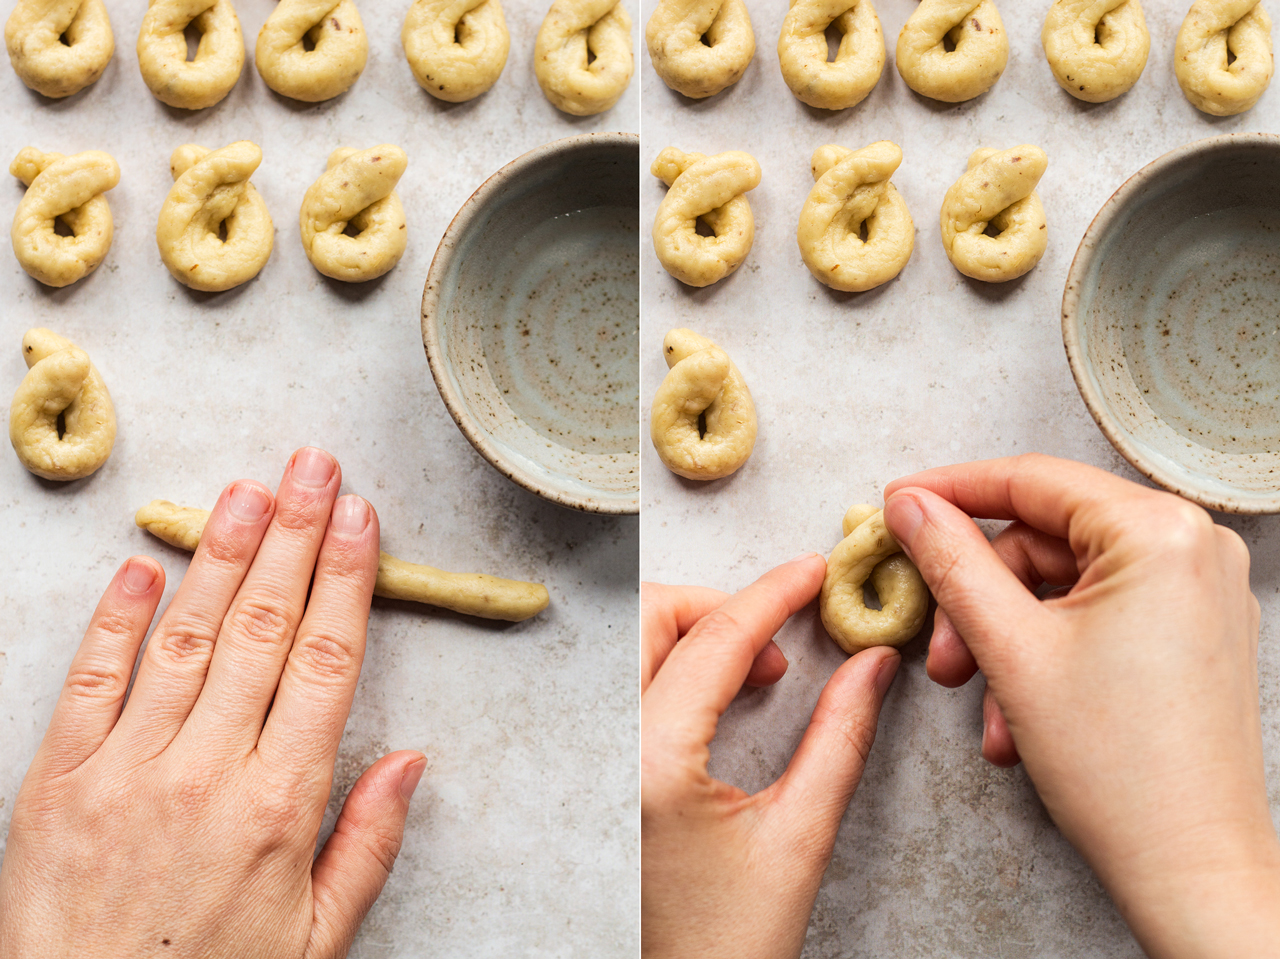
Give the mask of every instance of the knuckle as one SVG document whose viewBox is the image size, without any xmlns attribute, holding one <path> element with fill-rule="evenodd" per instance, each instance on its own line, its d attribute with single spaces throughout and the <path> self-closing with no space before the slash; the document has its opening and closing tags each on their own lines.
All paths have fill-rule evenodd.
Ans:
<svg viewBox="0 0 1280 959">
<path fill-rule="evenodd" d="M 304 534 L 309 535 L 314 532 L 323 532 L 327 519 L 326 502 L 319 491 L 314 496 L 294 496 L 278 506 L 274 521 L 277 527 L 291 534 Z"/>
<path fill-rule="evenodd" d="M 65 685 L 67 692 L 75 698 L 96 701 L 111 700 L 121 698 L 124 694 L 127 687 L 129 675 L 118 669 L 94 663 L 82 663 L 74 665 L 68 674 Z"/>
<path fill-rule="evenodd" d="M 119 611 L 106 611 L 95 616 L 91 627 L 104 638 L 108 637 L 129 640 L 133 640 L 138 632 L 135 622 L 128 616 Z"/>
<path fill-rule="evenodd" d="M 249 832 L 264 849 L 277 848 L 285 844 L 294 836 L 303 817 L 303 806 L 298 796 L 285 789 L 272 789 L 257 796 L 255 800 L 246 804 L 246 815 L 250 828 Z"/>
<path fill-rule="evenodd" d="M 319 678 L 338 680 L 349 678 L 353 672 L 358 672 L 359 654 L 356 641 L 337 633 L 322 633 L 308 632 L 298 637 L 293 654 L 308 672 Z"/>
<path fill-rule="evenodd" d="M 234 631 L 252 643 L 270 646 L 279 646 L 285 643 L 292 634 L 293 625 L 289 617 L 268 603 L 260 600 L 246 599 L 236 604 L 227 620 Z"/>
<path fill-rule="evenodd" d="M 172 624 L 164 624 L 154 632 L 150 645 L 156 654 L 173 661 L 184 661 L 195 658 L 209 658 L 216 643 L 216 633 L 207 625 L 191 622 L 177 622 Z"/>
</svg>

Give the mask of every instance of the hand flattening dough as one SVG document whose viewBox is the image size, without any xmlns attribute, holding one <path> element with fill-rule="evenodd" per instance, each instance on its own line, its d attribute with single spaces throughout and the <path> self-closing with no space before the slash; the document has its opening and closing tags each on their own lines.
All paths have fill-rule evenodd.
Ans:
<svg viewBox="0 0 1280 959">
<path fill-rule="evenodd" d="M 861 102 L 879 82 L 886 56 L 881 24 L 871 0 L 791 0 L 791 6 L 783 22 L 777 49 L 783 78 L 796 97 L 810 106 L 831 110 L 851 108 Z M 833 24 L 842 36 L 835 59 L 829 61 L 826 32 Z"/>
<path fill-rule="evenodd" d="M 1009 54 L 1008 39 L 994 0 L 923 0 L 900 32 L 897 47 L 897 66 L 905 82 L 918 94 L 943 102 L 958 102 L 972 99 L 988 91 L 1003 73 Z M 946 42 L 953 44 L 954 50 L 946 50 Z"/>
<path fill-rule="evenodd" d="M 942 240 L 948 256 L 955 267 L 969 277 L 987 282 L 1005 282 L 1024 275 L 1036 266 L 1047 248 L 1047 227 L 1043 206 L 1034 190 L 1047 167 L 1048 159 L 1044 151 L 1033 145 L 1025 144 L 1008 150 L 979 149 L 970 156 L 967 172 L 950 187 L 944 199 L 940 219 Z M 1000 232 L 997 236 L 985 235 L 990 226 Z"/>
<path fill-rule="evenodd" d="M 1148 58 L 1150 39 L 1139 0 L 1057 0 L 1048 11 L 1042 32 L 1042 44 L 1052 72 L 1063 89 L 1079 100 L 1096 103 L 1109 101 L 1128 91 L 1139 79 Z"/>
<path fill-rule="evenodd" d="M 1175 51 L 1175 73 L 1185 96 L 1200 111 L 1218 116 L 1236 115 L 1253 107 L 1268 87 L 1274 69 L 1270 19 L 1260 0 L 1195 0 L 1178 33 Z"/>
<path fill-rule="evenodd" d="M 667 86 L 690 98 L 704 98 L 717 94 L 740 79 L 754 56 L 755 42 L 750 17 L 744 0 L 660 0 L 645 28 L 646 43 L 654 69 Z"/>
<path fill-rule="evenodd" d="M 19 0 L 6 23 L 5 30 L 6 47 L 15 72 L 28 87 L 48 97 L 59 98 L 70 96 L 98 80 L 114 54 L 114 39 L 107 11 L 102 0 Z"/>
</svg>

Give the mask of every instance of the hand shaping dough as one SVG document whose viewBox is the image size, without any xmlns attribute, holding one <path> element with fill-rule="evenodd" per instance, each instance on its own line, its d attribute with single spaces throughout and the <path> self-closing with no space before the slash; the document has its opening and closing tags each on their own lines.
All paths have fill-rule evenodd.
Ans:
<svg viewBox="0 0 1280 959">
<path fill-rule="evenodd" d="M 545 96 L 559 110 L 577 116 L 595 115 L 611 108 L 626 90 L 633 72 L 630 17 L 619 0 L 555 0 L 538 31 L 535 47 L 535 74 Z"/>
<path fill-rule="evenodd" d="M 754 220 L 744 193 L 758 186 L 761 176 L 760 164 L 750 155 L 741 151 L 730 151 L 709 157 L 699 153 L 686 154 L 671 146 L 661 152 L 652 165 L 651 172 L 670 188 L 658 208 L 652 232 L 655 251 L 664 268 L 679 281 L 695 287 L 704 287 L 719 281 L 737 269 L 750 250 L 754 236 Z M 713 236 L 698 236 L 696 223 L 700 219 L 713 231 Z"/>
<path fill-rule="evenodd" d="M 801 212 L 797 236 L 802 258 L 815 277 L 828 286 L 841 291 L 860 292 L 872 289 L 896 277 L 910 259 L 914 244 L 914 225 L 904 200 L 889 179 L 902 162 L 902 150 L 891 141 L 880 141 L 855 152 L 836 145 L 821 146 L 813 155 L 811 167 L 816 181 Z M 865 241 L 859 236 L 864 225 L 868 235 Z"/>
<path fill-rule="evenodd" d="M 544 585 L 503 579 L 483 574 L 457 574 L 400 560 L 381 551 L 373 595 L 391 599 L 422 603 L 477 617 L 515 622 L 531 618 L 549 605 L 549 595 Z M 156 500 L 136 511 L 135 524 L 172 546 L 189 551 L 195 551 L 210 514 L 207 510 L 178 506 L 165 500 Z"/>
<path fill-rule="evenodd" d="M 791 7 L 784 20 L 778 43 L 778 55 L 784 80 L 797 98 L 813 107 L 836 110 L 854 107 L 869 94 L 880 78 L 885 60 L 885 47 L 879 18 L 870 0 L 791 0 Z M 834 23 L 842 38 L 835 59 L 828 62 L 828 46 L 825 31 Z"/>
<path fill-rule="evenodd" d="M 334 98 L 349 89 L 361 75 L 367 61 L 368 41 L 354 0 L 282 0 L 262 27 L 257 39 L 255 55 L 256 66 L 265 83 L 278 94 L 301 101 L 316 102 Z"/>
<path fill-rule="evenodd" d="M 149 0 L 149 8 L 143 19 L 137 43 L 139 66 L 145 82 L 155 96 L 170 106 L 191 110 L 203 109 L 221 101 L 237 82 L 244 62 L 244 45 L 239 22 L 230 0 Z M 185 30 L 191 23 L 202 34 L 195 58 L 188 62 Z"/>
<path fill-rule="evenodd" d="M 110 248 L 113 236 L 113 220 L 104 192 L 118 184 L 120 173 L 118 165 L 110 155 L 100 151 L 88 151 L 70 156 L 54 153 L 45 154 L 31 147 L 21 149 L 9 170 L 29 188 L 16 209 L 11 235 L 15 255 L 26 272 L 40 282 L 53 287 L 64 287 L 86 276 L 98 266 Z M 61 220 L 71 232 L 71 236 L 57 235 L 55 220 Z"/>
<path fill-rule="evenodd" d="M 901 646 L 918 633 L 927 615 L 929 592 L 917 568 L 901 551 L 901 547 L 885 526 L 882 511 L 868 505 L 851 507 L 843 521 L 844 539 L 831 554 L 820 596 L 820 614 L 824 626 L 834 641 L 850 655 L 872 646 Z M 875 611 L 865 606 L 863 586 L 869 579 L 883 608 Z"/>
<path fill-rule="evenodd" d="M 713 480 L 728 476 L 740 468 L 751 455 L 757 434 L 757 419 L 749 390 L 739 371 L 724 351 L 706 338 L 688 329 L 673 329 L 664 337 L 664 357 L 670 370 L 654 397 L 651 415 L 651 439 L 663 465 L 676 474 L 692 480 Z"/>
<path fill-rule="evenodd" d="M 744 0 L 660 0 L 646 27 L 646 42 L 655 71 L 668 86 L 687 97 L 704 98 L 717 94 L 740 79 L 754 56 L 755 42 L 748 10 Z"/>
<path fill-rule="evenodd" d="M 1047 167 L 1048 159 L 1044 151 L 1034 145 L 1022 145 L 1008 150 L 979 149 L 970 156 L 967 173 L 952 185 L 945 196 L 940 219 L 943 244 L 952 263 L 964 275 L 987 282 L 1004 282 L 1020 277 L 1034 268 L 1044 254 L 1047 244 L 1047 228 L 1043 206 L 1034 190 Z M 986 234 L 989 227 L 999 232 L 995 237 Z"/>
<path fill-rule="evenodd" d="M 190 143 L 176 149 L 171 158 L 171 172 L 175 180 L 161 210 L 157 230 L 157 242 L 162 260 L 175 278 L 193 289 L 214 292 L 227 290 L 256 277 L 267 261 L 273 248 L 274 228 L 265 203 L 248 179 L 261 163 L 261 149 L 250 141 L 240 141 L 215 151 Z M 226 240 L 219 238 L 225 228 Z"/>
<path fill-rule="evenodd" d="M 383 275 L 396 265 L 406 249 L 407 231 L 403 207 L 394 189 L 407 166 L 407 155 L 397 146 L 385 144 L 362 151 L 346 148 L 335 150 L 328 159 L 327 171 L 306 191 L 300 213 L 300 228 L 303 247 L 314 267 L 326 276 L 348 282 L 363 282 Z M 358 232 L 354 237 L 345 234 L 348 224 Z"/>
<path fill-rule="evenodd" d="M 1271 20 L 1259 0 L 1195 0 L 1178 33 L 1175 54 L 1175 73 L 1185 96 L 1199 111 L 1218 116 L 1237 115 L 1254 106 L 1269 84 L 1274 69 L 1272 52 Z"/>
<path fill-rule="evenodd" d="M 509 49 L 509 36 L 500 0 L 415 0 L 405 19 L 401 37 L 408 62 L 419 84 L 435 98 L 450 102 L 464 102 L 486 92 L 498 79 L 504 67 Z"/>
<path fill-rule="evenodd" d="M 1129 90 L 1138 80 L 1146 64 L 1150 46 L 1150 39 L 1139 0 L 1057 0 L 1048 12 L 1042 32 L 1042 42 L 1048 62 L 1055 77 L 1064 90 L 1082 101 L 1098 103 L 1112 100 Z"/>
<path fill-rule="evenodd" d="M 110 457 L 116 433 L 116 422 L 112 402 L 105 383 L 85 352 L 66 339 L 46 329 L 33 328 L 23 337 L 23 356 L 29 370 L 15 394 L 10 411 L 10 441 L 24 467 L 44 479 L 64 481 L 80 479 L 96 471 Z M 61 436 L 57 427 L 61 416 L 64 426 Z"/>
<path fill-rule="evenodd" d="M 1007 63 L 1009 51 L 1008 40 L 994 0 L 923 0 L 900 32 L 897 47 L 897 66 L 905 82 L 919 95 L 946 102 L 959 102 L 975 98 L 990 89 L 1000 77 Z M 945 45 L 949 41 L 955 48 L 947 52 Z"/>
<path fill-rule="evenodd" d="M 6 23 L 5 32 L 6 47 L 15 72 L 28 87 L 50 98 L 68 97 L 100 79 L 114 52 L 114 39 L 104 0 L 19 0 Z"/>
</svg>

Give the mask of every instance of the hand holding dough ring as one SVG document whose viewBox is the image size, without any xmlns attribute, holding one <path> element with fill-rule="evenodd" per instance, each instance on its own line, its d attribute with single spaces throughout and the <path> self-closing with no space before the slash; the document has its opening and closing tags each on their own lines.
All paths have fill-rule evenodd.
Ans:
<svg viewBox="0 0 1280 959">
<path fill-rule="evenodd" d="M 367 62 L 368 40 L 354 0 L 281 0 L 261 29 L 256 42 L 255 61 L 258 70 L 267 86 L 280 95 L 301 101 L 318 102 L 336 97 L 351 87 L 360 76 Z"/>
<path fill-rule="evenodd" d="M 646 43 L 655 71 L 670 88 L 690 98 L 704 98 L 717 94 L 741 78 L 754 56 L 755 42 L 749 14 L 744 0 L 661 0 L 646 26 Z"/>
<path fill-rule="evenodd" d="M 882 511 L 866 504 L 850 508 L 843 522 L 844 539 L 831 554 L 819 600 L 822 623 L 832 638 L 850 656 L 872 646 L 901 646 L 919 632 L 928 610 L 929 591 L 917 568 L 901 551 L 901 547 L 885 526 Z M 869 579 L 883 608 L 873 611 L 866 606 L 863 593 L 864 585 Z"/>
<path fill-rule="evenodd" d="M 737 269 L 750 250 L 754 236 L 754 220 L 744 193 L 758 186 L 761 176 L 760 166 L 753 157 L 743 151 L 730 151 L 709 157 L 699 153 L 686 154 L 671 146 L 661 152 L 652 165 L 651 172 L 670 188 L 658 208 L 652 232 L 655 251 L 664 268 L 679 281 L 695 287 L 704 287 L 719 281 Z M 714 236 L 699 236 L 696 230 L 699 218 L 713 231 Z"/>
<path fill-rule="evenodd" d="M 555 0 L 538 31 L 535 46 L 535 75 L 547 99 L 559 110 L 577 116 L 595 115 L 612 107 L 626 90 L 633 72 L 630 17 L 619 0 Z"/>
<path fill-rule="evenodd" d="M 66 339 L 46 329 L 33 328 L 23 337 L 23 356 L 29 370 L 15 394 L 10 411 L 10 441 L 24 467 L 44 479 L 64 481 L 80 479 L 96 471 L 109 458 L 117 431 L 112 401 L 103 380 L 85 352 Z M 64 426 L 60 435 L 58 425 L 60 416 Z"/>
<path fill-rule="evenodd" d="M 778 43 L 778 55 L 784 80 L 797 98 L 813 107 L 831 110 L 851 108 L 861 102 L 878 83 L 885 61 L 885 46 L 880 22 L 871 0 L 793 0 L 784 21 Z M 829 62 L 826 31 L 833 23 L 842 36 L 836 58 Z"/>
<path fill-rule="evenodd" d="M 904 26 L 897 42 L 897 66 L 905 82 L 919 95 L 946 102 L 959 102 L 975 98 L 990 89 L 1000 77 L 1007 63 L 1009 51 L 1008 40 L 994 0 L 923 0 Z M 955 47 L 950 52 L 946 48 L 947 41 Z"/>
<path fill-rule="evenodd" d="M 1237 115 L 1254 106 L 1269 84 L 1274 68 L 1272 52 L 1271 21 L 1260 0 L 1195 0 L 1178 33 L 1175 51 L 1175 73 L 1185 96 L 1200 111 L 1218 116 Z"/>
<path fill-rule="evenodd" d="M 1047 246 L 1047 229 L 1044 211 L 1035 188 L 1047 167 L 1048 159 L 1044 151 L 1034 145 L 1022 145 L 1008 150 L 978 149 L 969 158 L 968 172 L 952 185 L 945 196 L 940 219 L 943 244 L 952 263 L 960 272 L 972 278 L 988 282 L 1004 282 L 1025 275 L 1039 262 Z M 989 227 L 999 232 L 995 237 L 986 234 Z"/>
<path fill-rule="evenodd" d="M 415 0 L 406 16 L 401 37 L 407 60 L 419 84 L 435 98 L 450 102 L 462 102 L 475 98 L 492 87 L 503 71 L 509 50 L 509 35 L 500 0 Z"/>
<path fill-rule="evenodd" d="M 902 162 L 902 150 L 891 141 L 880 141 L 855 152 L 836 145 L 821 146 L 812 157 L 812 171 L 816 181 L 802 209 L 796 237 L 805 263 L 817 279 L 836 290 L 862 293 L 895 278 L 910 259 L 914 244 L 914 225 L 904 200 L 889 179 Z M 859 236 L 864 225 L 868 236 L 865 241 Z"/>
<path fill-rule="evenodd" d="M 227 290 L 256 277 L 267 261 L 273 248 L 274 228 L 265 203 L 248 179 L 261 163 L 261 149 L 250 141 L 239 141 L 214 152 L 190 143 L 176 149 L 171 158 L 171 171 L 175 180 L 161 210 L 157 230 L 157 242 L 163 262 L 176 279 L 195 290 L 215 292 Z M 219 235 L 225 229 L 225 241 Z"/>
<path fill-rule="evenodd" d="M 1128 91 L 1139 79 L 1148 58 L 1150 40 L 1140 0 L 1057 0 L 1048 11 L 1042 32 L 1042 44 L 1053 74 L 1064 90 L 1082 101 L 1097 103 L 1112 100 Z"/>
<path fill-rule="evenodd" d="M 670 370 L 654 397 L 651 415 L 651 439 L 661 460 L 670 471 L 692 480 L 714 480 L 733 474 L 751 456 L 757 433 L 757 420 L 750 392 L 741 374 L 725 352 L 708 339 L 688 329 L 672 329 L 664 339 L 664 357 Z"/>
<path fill-rule="evenodd" d="M 206 108 L 220 102 L 236 84 L 243 66 L 244 46 L 239 22 L 230 0 L 149 0 L 149 7 L 143 19 L 137 43 L 137 54 L 141 73 L 148 87 L 157 98 L 170 106 L 191 110 Z M 192 23 L 202 35 L 195 57 L 188 62 L 185 31 Z"/>
<path fill-rule="evenodd" d="M 114 39 L 104 0 L 19 0 L 6 23 L 5 40 L 12 67 L 25 85 L 47 97 L 58 98 L 70 96 L 99 79 L 114 53 Z"/>
<path fill-rule="evenodd" d="M 327 171 L 306 191 L 300 213 L 300 228 L 303 247 L 314 267 L 326 276 L 348 282 L 363 282 L 383 275 L 396 265 L 406 249 L 407 231 L 403 207 L 394 189 L 407 166 L 407 155 L 397 146 L 385 144 L 362 151 L 346 148 L 335 150 L 328 159 Z M 344 234 L 349 225 L 358 232 L 354 237 Z"/>
<path fill-rule="evenodd" d="M 104 192 L 118 184 L 120 173 L 118 165 L 110 155 L 100 151 L 88 151 L 70 156 L 54 153 L 44 153 L 31 147 L 21 149 L 9 171 L 29 187 L 15 213 L 11 234 L 15 255 L 26 272 L 40 282 L 52 287 L 64 287 L 79 280 L 94 270 L 108 253 L 113 237 L 113 220 Z M 72 236 L 59 236 L 54 225 L 59 219 L 71 230 Z"/>
</svg>

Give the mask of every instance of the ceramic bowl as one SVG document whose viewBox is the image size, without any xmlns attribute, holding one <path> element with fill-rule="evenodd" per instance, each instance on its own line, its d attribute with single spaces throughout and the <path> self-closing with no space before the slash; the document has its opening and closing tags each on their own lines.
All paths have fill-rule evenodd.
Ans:
<svg viewBox="0 0 1280 959">
<path fill-rule="evenodd" d="M 1088 409 L 1107 438 L 1139 471 L 1160 485 L 1212 510 L 1255 514 L 1280 512 L 1280 136 L 1246 132 L 1191 143 L 1158 159 L 1128 180 L 1105 204 L 1085 234 L 1070 271 L 1063 300 L 1063 336 L 1071 368 Z"/>
<path fill-rule="evenodd" d="M 544 145 L 516 159 L 488 179 L 459 210 L 437 249 L 425 286 L 421 314 L 423 340 L 435 384 L 458 427 L 481 455 L 515 483 L 561 505 L 591 512 L 619 514 L 639 511 L 638 270 L 639 137 L 618 132 L 580 135 Z"/>
</svg>

